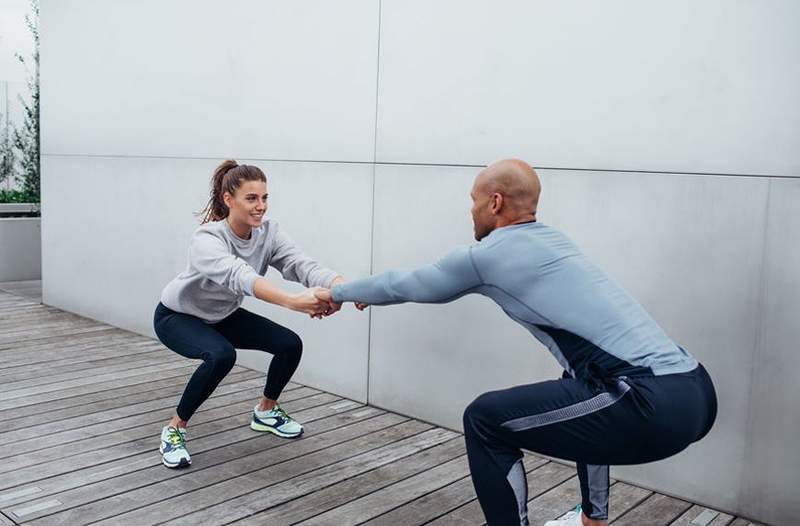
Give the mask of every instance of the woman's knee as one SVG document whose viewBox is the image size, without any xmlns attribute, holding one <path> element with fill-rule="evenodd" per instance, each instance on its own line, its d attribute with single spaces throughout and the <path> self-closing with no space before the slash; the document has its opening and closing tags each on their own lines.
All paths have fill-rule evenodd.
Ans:
<svg viewBox="0 0 800 526">
<path fill-rule="evenodd" d="M 226 374 L 234 367 L 236 360 L 236 352 L 233 346 L 229 345 L 223 345 L 209 350 L 204 357 L 204 362 L 214 370 L 218 374 Z"/>
<path fill-rule="evenodd" d="M 276 350 L 290 359 L 299 362 L 303 351 L 303 344 L 301 338 L 297 334 L 292 331 L 288 331 L 281 338 Z"/>
</svg>

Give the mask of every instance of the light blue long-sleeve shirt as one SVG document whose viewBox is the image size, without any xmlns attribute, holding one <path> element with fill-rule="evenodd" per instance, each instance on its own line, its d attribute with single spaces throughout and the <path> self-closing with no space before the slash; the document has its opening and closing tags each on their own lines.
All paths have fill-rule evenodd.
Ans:
<svg viewBox="0 0 800 526">
<path fill-rule="evenodd" d="M 352 301 L 375 305 L 388 305 L 406 302 L 429 303 L 446 303 L 470 293 L 477 293 L 491 298 L 513 319 L 527 329 L 546 346 L 565 369 L 574 376 L 621 375 L 651 374 L 660 375 L 692 371 L 697 365 L 696 359 L 673 342 L 643 308 L 620 286 L 578 250 L 574 243 L 556 229 L 537 222 L 500 227 L 476 244 L 455 250 L 436 263 L 408 271 L 390 271 L 372 277 L 338 285 L 332 290 L 335 302 Z"/>
</svg>

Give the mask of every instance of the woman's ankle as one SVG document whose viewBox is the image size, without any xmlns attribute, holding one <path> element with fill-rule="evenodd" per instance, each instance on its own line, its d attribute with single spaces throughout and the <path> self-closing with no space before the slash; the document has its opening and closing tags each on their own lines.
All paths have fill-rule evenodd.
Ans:
<svg viewBox="0 0 800 526">
<path fill-rule="evenodd" d="M 583 526 L 608 526 L 608 520 L 601 520 L 591 519 L 586 516 L 582 511 L 581 516 Z"/>
</svg>

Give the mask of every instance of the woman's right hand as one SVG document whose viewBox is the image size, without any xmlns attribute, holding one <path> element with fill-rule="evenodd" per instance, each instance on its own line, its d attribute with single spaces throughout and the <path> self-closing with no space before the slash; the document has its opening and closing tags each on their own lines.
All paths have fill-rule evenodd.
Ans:
<svg viewBox="0 0 800 526">
<path fill-rule="evenodd" d="M 292 310 L 308 314 L 313 317 L 323 316 L 330 310 L 330 303 L 315 296 L 315 292 L 321 288 L 315 287 L 291 296 L 289 304 L 287 306 Z"/>
</svg>

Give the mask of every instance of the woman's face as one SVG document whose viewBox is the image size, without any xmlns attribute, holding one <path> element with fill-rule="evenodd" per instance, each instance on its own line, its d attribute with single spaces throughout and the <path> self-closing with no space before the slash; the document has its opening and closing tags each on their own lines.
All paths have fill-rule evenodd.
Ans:
<svg viewBox="0 0 800 526">
<path fill-rule="evenodd" d="M 258 181 L 243 181 L 239 188 L 235 191 L 235 195 L 231 196 L 227 191 L 224 195 L 223 198 L 229 209 L 229 219 L 230 221 L 242 226 L 246 225 L 252 228 L 261 226 L 263 218 L 268 208 L 267 199 L 268 199 L 267 186 L 266 182 Z"/>
</svg>

